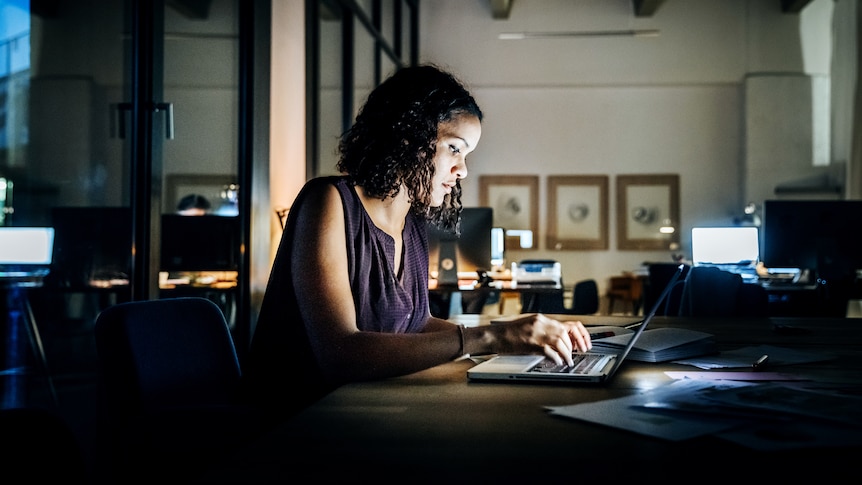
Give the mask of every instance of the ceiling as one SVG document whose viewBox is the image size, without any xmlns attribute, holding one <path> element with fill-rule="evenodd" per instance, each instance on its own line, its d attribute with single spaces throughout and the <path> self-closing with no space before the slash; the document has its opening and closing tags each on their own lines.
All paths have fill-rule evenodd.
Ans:
<svg viewBox="0 0 862 485">
<path fill-rule="evenodd" d="M 661 5 L 666 0 L 631 0 L 633 12 L 636 17 L 649 17 L 655 14 Z M 511 11 L 512 6 L 517 0 L 489 0 L 493 19 L 508 19 Z M 773 0 L 780 4 L 783 13 L 799 13 L 811 0 Z"/>
</svg>

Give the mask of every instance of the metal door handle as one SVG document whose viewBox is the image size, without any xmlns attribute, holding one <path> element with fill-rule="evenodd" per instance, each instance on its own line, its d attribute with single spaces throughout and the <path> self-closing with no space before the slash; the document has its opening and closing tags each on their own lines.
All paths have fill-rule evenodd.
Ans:
<svg viewBox="0 0 862 485">
<path fill-rule="evenodd" d="M 173 107 L 171 103 L 156 103 L 153 110 L 155 114 L 161 111 L 165 111 L 165 125 L 166 139 L 174 139 Z"/>
<path fill-rule="evenodd" d="M 124 140 L 126 132 L 126 118 L 125 113 L 132 111 L 132 103 L 125 102 L 123 103 L 115 103 L 111 104 L 110 116 L 111 134 L 111 138 L 118 137 Z M 174 139 L 173 107 L 171 103 L 153 103 L 151 110 L 154 114 L 161 111 L 165 111 L 165 123 L 166 139 Z"/>
</svg>

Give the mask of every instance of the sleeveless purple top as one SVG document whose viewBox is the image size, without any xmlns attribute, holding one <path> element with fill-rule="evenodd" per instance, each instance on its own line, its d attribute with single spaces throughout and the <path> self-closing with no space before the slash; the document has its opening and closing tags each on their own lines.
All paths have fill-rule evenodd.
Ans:
<svg viewBox="0 0 862 485">
<path fill-rule="evenodd" d="M 337 384 L 325 382 L 316 363 L 300 311 L 301 306 L 292 283 L 290 249 L 293 242 L 302 242 L 302 234 L 298 234 L 294 214 L 307 209 L 303 206 L 308 193 L 323 190 L 325 185 L 334 185 L 342 197 L 346 225 L 348 272 L 358 328 L 363 331 L 399 333 L 418 332 L 422 330 L 429 315 L 428 290 L 428 247 L 425 221 L 412 213 L 408 215 L 403 232 L 403 249 L 399 275 L 394 272 L 395 247 L 393 238 L 375 226 L 362 205 L 354 187 L 343 176 L 328 176 L 309 180 L 298 195 L 289 214 L 264 296 L 248 354 L 243 364 L 243 376 L 249 399 L 280 416 L 289 415 L 301 409 L 331 390 Z M 292 392 L 289 396 L 285 389 L 286 383 Z"/>
<path fill-rule="evenodd" d="M 402 255 L 395 255 L 395 243 L 393 238 L 378 228 L 363 207 L 354 187 L 341 177 L 335 184 L 341 194 L 344 205 L 348 246 L 348 269 L 357 315 L 357 324 L 360 330 L 399 333 L 421 331 L 428 317 L 428 248 L 425 222 L 412 214 L 408 215 L 402 235 L 404 251 Z M 395 275 L 393 263 L 395 257 L 401 258 L 400 273 Z"/>
</svg>

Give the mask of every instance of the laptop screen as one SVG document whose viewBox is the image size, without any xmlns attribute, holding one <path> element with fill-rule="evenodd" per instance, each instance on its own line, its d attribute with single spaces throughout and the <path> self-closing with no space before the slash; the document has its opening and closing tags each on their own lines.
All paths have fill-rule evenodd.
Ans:
<svg viewBox="0 0 862 485">
<path fill-rule="evenodd" d="M 692 229 L 692 260 L 695 265 L 736 265 L 745 266 L 755 264 L 759 259 L 758 227 L 697 227 Z"/>
<path fill-rule="evenodd" d="M 0 265 L 50 265 L 52 260 L 54 232 L 53 228 L 38 227 L 0 227 Z"/>
</svg>

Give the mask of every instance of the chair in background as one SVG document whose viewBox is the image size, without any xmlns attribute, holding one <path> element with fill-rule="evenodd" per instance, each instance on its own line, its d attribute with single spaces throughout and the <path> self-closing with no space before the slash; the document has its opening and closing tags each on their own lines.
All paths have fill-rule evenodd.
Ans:
<svg viewBox="0 0 862 485">
<path fill-rule="evenodd" d="M 599 306 L 598 288 L 596 280 L 581 280 L 573 286 L 572 305 L 568 308 L 565 304 L 563 291 L 551 292 L 523 293 L 521 297 L 522 313 L 571 314 L 587 315 L 597 313 Z"/>
<path fill-rule="evenodd" d="M 587 279 L 576 283 L 573 290 L 573 297 L 571 311 L 574 314 L 585 315 L 596 314 L 599 310 L 599 295 L 597 282 L 592 279 Z"/>
<path fill-rule="evenodd" d="M 622 302 L 631 310 L 631 314 L 635 315 L 639 314 L 642 302 L 643 290 L 643 284 L 639 277 L 632 274 L 624 274 L 610 277 L 609 282 L 609 286 L 606 295 L 608 302 L 608 314 L 613 314 L 617 303 Z"/>
<path fill-rule="evenodd" d="M 99 456 L 107 461 L 111 481 L 137 480 L 146 484 L 152 480 L 182 482 L 224 458 L 234 449 L 258 433 L 258 412 L 241 404 L 240 387 L 241 372 L 234 344 L 223 313 L 213 302 L 204 298 L 193 297 L 122 303 L 109 307 L 99 314 L 94 326 L 100 374 L 99 417 Z"/>
<path fill-rule="evenodd" d="M 679 315 L 697 317 L 767 316 L 768 298 L 766 292 L 760 285 L 744 283 L 740 275 L 713 267 L 692 267 L 685 281 L 679 308 Z"/>
<path fill-rule="evenodd" d="M 561 288 L 557 291 L 539 292 L 524 292 L 520 294 L 521 302 L 521 313 L 535 313 L 558 314 L 568 313 L 564 303 L 564 293 Z"/>
</svg>

